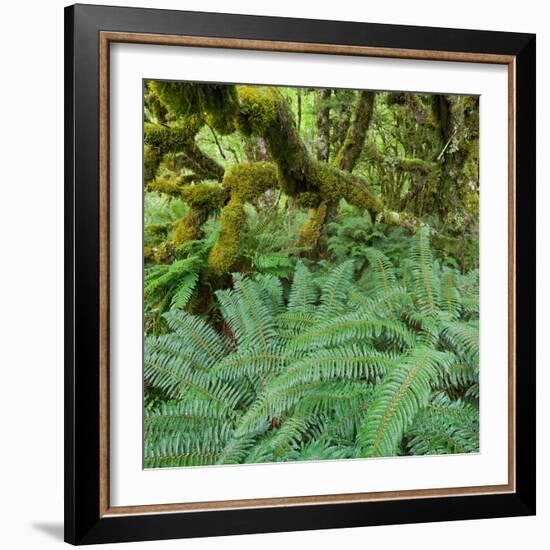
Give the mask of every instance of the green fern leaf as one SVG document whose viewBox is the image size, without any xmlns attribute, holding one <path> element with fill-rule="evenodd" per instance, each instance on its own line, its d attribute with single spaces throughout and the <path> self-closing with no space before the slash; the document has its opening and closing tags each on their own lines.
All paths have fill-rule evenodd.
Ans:
<svg viewBox="0 0 550 550">
<path fill-rule="evenodd" d="M 447 367 L 453 356 L 422 347 L 415 349 L 401 360 L 388 374 L 376 391 L 373 402 L 365 416 L 357 442 L 363 456 L 391 456 L 396 454 L 397 446 L 405 432 L 412 422 L 416 413 L 427 405 L 431 391 L 431 382 L 436 376 L 439 370 Z"/>
</svg>

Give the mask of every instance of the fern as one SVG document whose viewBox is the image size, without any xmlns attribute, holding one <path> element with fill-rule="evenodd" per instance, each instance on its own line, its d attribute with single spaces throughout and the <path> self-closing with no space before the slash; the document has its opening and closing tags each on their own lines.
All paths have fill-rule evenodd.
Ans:
<svg viewBox="0 0 550 550">
<path fill-rule="evenodd" d="M 412 283 L 413 298 L 419 310 L 425 314 L 433 314 L 437 311 L 439 299 L 439 285 L 433 267 L 433 257 L 429 246 L 428 227 L 423 227 L 417 232 L 412 241 L 411 251 L 409 255 L 410 263 L 409 267 Z"/>
<path fill-rule="evenodd" d="M 479 340 L 477 314 L 471 303 L 476 297 L 476 275 L 463 275 L 453 268 L 441 268 L 431 253 L 427 227 L 415 234 L 406 266 L 396 269 L 384 253 L 371 247 L 362 250 L 363 265 L 356 260 L 345 261 L 322 275 L 297 259 L 291 283 L 270 273 L 234 274 L 232 287 L 215 292 L 221 316 L 215 323 L 177 307 L 165 312 L 162 318 L 169 332 L 145 339 L 144 373 L 146 385 L 165 397 L 162 405 L 151 404 L 144 417 L 145 467 L 158 467 L 351 458 L 413 454 L 472 452 L 478 449 Z M 183 302 L 189 289 L 181 279 Z"/>
<path fill-rule="evenodd" d="M 156 328 L 163 313 L 171 309 L 182 310 L 189 305 L 199 286 L 200 278 L 205 266 L 206 256 L 211 244 L 207 242 L 193 241 L 187 243 L 181 253 L 184 257 L 177 259 L 170 264 L 149 265 L 145 267 L 144 278 L 144 299 L 146 322 Z"/>
<path fill-rule="evenodd" d="M 450 355 L 422 347 L 414 349 L 401 360 L 395 366 L 377 389 L 373 402 L 366 415 L 357 442 L 364 456 L 391 456 L 397 453 L 397 446 L 418 411 L 427 405 L 431 390 L 431 383 L 435 378 L 439 370 L 447 367 L 450 361 Z"/>
<path fill-rule="evenodd" d="M 416 418 L 407 435 L 408 440 L 407 447 L 413 455 L 425 454 L 451 454 L 475 452 L 479 452 L 479 413 L 475 407 L 461 400 L 453 401 L 444 393 L 436 393 L 432 398 L 430 404 Z"/>
</svg>

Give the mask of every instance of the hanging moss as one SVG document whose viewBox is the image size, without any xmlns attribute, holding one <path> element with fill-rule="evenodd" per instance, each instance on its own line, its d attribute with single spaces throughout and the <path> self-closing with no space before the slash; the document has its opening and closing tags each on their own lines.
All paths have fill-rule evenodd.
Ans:
<svg viewBox="0 0 550 550">
<path fill-rule="evenodd" d="M 159 153 L 163 155 L 170 152 L 179 152 L 185 149 L 190 140 L 192 140 L 198 130 L 195 125 L 181 125 L 167 126 L 145 122 L 144 125 L 144 143 L 149 146 L 157 149 Z"/>
<path fill-rule="evenodd" d="M 175 197 L 179 197 L 181 193 L 181 178 L 172 176 L 159 176 L 146 183 L 146 190 L 166 194 Z"/>
<path fill-rule="evenodd" d="M 219 276 L 229 272 L 234 265 L 239 255 L 241 238 L 241 234 L 246 222 L 246 215 L 243 203 L 238 199 L 232 198 L 229 202 L 223 209 L 221 215 L 221 226 L 219 235 L 217 241 L 211 250 L 208 259 L 208 266 L 214 275 Z"/>
<path fill-rule="evenodd" d="M 234 131 L 234 119 L 238 111 L 239 105 L 235 85 L 190 83 L 186 82 L 150 81 L 149 87 L 163 105 L 177 116 L 186 117 L 193 115 L 200 117 L 208 116 L 208 123 L 221 133 L 226 134 Z"/>
<path fill-rule="evenodd" d="M 301 247 L 314 248 L 317 244 L 326 219 L 327 209 L 326 203 L 322 203 L 319 207 L 311 210 L 310 215 L 300 230 L 297 244 Z"/>
<path fill-rule="evenodd" d="M 233 116 L 228 116 L 225 111 L 217 112 L 206 113 L 205 120 L 208 125 L 216 130 L 223 135 L 229 135 L 235 131 L 235 121 Z"/>
<path fill-rule="evenodd" d="M 241 110 L 237 120 L 237 125 L 240 132 L 247 136 L 253 135 L 264 138 L 268 152 L 278 168 L 280 187 L 286 194 L 292 196 L 304 191 L 309 191 L 308 178 L 311 168 L 312 159 L 300 137 L 289 107 L 284 97 L 274 88 L 239 86 L 238 92 L 241 103 Z"/>
<path fill-rule="evenodd" d="M 148 123 L 144 124 L 144 141 L 147 147 L 156 149 L 156 154 L 161 156 L 173 153 L 178 153 L 178 162 L 184 167 L 194 172 L 197 177 L 201 179 L 215 179 L 220 181 L 223 176 L 224 168 L 214 160 L 204 153 L 196 144 L 194 138 L 198 128 L 193 122 L 188 125 L 181 123 L 170 127 Z"/>
<path fill-rule="evenodd" d="M 236 121 L 238 130 L 245 136 L 261 136 L 265 134 L 270 126 L 274 123 L 276 119 L 275 104 L 277 100 L 278 93 L 274 88 L 257 86 L 239 86 L 237 90 L 240 106 Z"/>
<path fill-rule="evenodd" d="M 277 177 L 277 168 L 273 163 L 265 162 L 257 162 L 253 163 L 244 163 L 231 165 L 224 174 L 223 185 L 231 192 L 231 196 L 243 202 L 250 202 L 270 189 L 276 188 L 278 184 Z"/>
<path fill-rule="evenodd" d="M 185 243 L 192 240 L 198 240 L 202 234 L 202 226 L 208 217 L 209 213 L 207 210 L 191 207 L 184 217 L 177 223 L 173 238 L 173 242 L 176 248 Z"/>
<path fill-rule="evenodd" d="M 220 209 L 228 198 L 228 190 L 217 184 L 213 184 L 203 183 L 204 184 L 184 186 L 181 190 L 181 196 L 186 203 L 193 208 L 199 209 L 210 213 Z"/>
<path fill-rule="evenodd" d="M 322 200 L 321 195 L 317 192 L 304 192 L 297 195 L 295 201 L 297 205 L 303 208 L 307 208 L 312 209 L 318 207 Z"/>
<path fill-rule="evenodd" d="M 323 163 L 316 163 L 313 181 L 315 186 L 325 202 L 329 204 L 337 204 L 342 198 L 346 199 L 349 203 L 361 209 L 373 212 L 379 212 L 382 208 L 382 201 L 370 188 L 365 181 L 348 173 Z"/>
</svg>

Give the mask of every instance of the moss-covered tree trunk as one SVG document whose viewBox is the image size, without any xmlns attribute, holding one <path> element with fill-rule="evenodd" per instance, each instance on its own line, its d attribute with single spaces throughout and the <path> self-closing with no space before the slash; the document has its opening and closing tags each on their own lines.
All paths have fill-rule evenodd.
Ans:
<svg viewBox="0 0 550 550">
<path fill-rule="evenodd" d="M 184 123 L 146 124 L 145 135 L 146 158 L 151 157 L 150 163 L 146 168 L 148 188 L 182 197 L 189 206 L 188 214 L 177 224 L 171 244 L 163 249 L 171 251 L 187 241 L 200 238 L 202 225 L 210 215 L 220 212 L 221 230 L 218 239 L 210 253 L 208 262 L 212 273 L 218 276 L 228 272 L 236 265 L 240 250 L 240 236 L 246 222 L 244 205 L 269 190 L 277 188 L 302 207 L 310 208 L 310 217 L 299 232 L 298 245 L 306 247 L 315 247 L 330 211 L 343 199 L 362 210 L 366 210 L 390 223 L 414 227 L 416 222 L 410 216 L 387 211 L 381 198 L 362 177 L 351 173 L 360 156 L 372 115 L 375 93 L 365 91 L 358 95 L 354 114 L 333 164 L 320 160 L 310 152 L 301 138 L 289 102 L 276 88 L 252 86 L 219 86 L 212 89 L 197 84 L 177 83 L 156 83 L 153 89 L 157 94 L 160 103 L 180 114 Z M 254 149 L 249 158 L 257 159 L 268 158 L 269 162 L 262 160 L 229 166 L 227 170 L 202 152 L 196 142 L 197 130 L 206 123 L 221 133 L 238 132 Z M 169 156 L 192 173 L 176 177 L 158 177 L 158 167 Z M 322 159 L 328 159 L 330 139 L 327 110 L 325 119 L 320 121 L 324 133 Z M 157 261 L 167 260 L 170 256 L 158 254 Z M 213 183 L 200 183 L 211 179 Z"/>
<path fill-rule="evenodd" d="M 317 131 L 316 151 L 318 160 L 324 162 L 328 162 L 329 158 L 330 126 L 330 108 L 329 101 L 331 97 L 332 89 L 324 89 L 316 91 L 317 99 L 316 121 Z"/>
</svg>

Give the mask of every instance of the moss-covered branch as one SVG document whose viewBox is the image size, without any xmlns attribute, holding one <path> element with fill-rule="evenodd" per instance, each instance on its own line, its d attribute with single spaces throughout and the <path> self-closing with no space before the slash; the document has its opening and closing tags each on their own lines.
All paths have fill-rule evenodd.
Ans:
<svg viewBox="0 0 550 550">
<path fill-rule="evenodd" d="M 312 156 L 300 137 L 287 102 L 274 88 L 243 86 L 238 88 L 241 107 L 237 125 L 240 131 L 246 135 L 256 135 L 264 138 L 268 150 L 278 170 L 278 182 L 281 189 L 290 197 L 320 195 L 316 206 L 322 202 L 328 205 L 336 204 L 343 198 L 360 208 L 378 212 L 382 209 L 382 201 L 369 187 L 365 181 L 338 168 L 319 161 Z M 364 125 L 370 114 L 366 115 L 367 105 L 370 101 L 372 110 L 372 99 L 370 92 L 365 92 L 364 97 L 359 106 L 356 120 L 357 126 Z M 319 218 L 316 212 L 313 219 L 306 222 L 309 226 L 318 224 Z"/>
<path fill-rule="evenodd" d="M 197 178 L 221 181 L 224 173 L 224 168 L 200 149 L 195 142 L 195 135 L 200 127 L 194 119 L 189 119 L 189 125 L 182 125 L 166 126 L 148 123 L 144 124 L 145 162 L 146 166 L 145 175 L 146 182 L 153 178 L 164 155 L 177 152 L 181 166 L 193 172 Z"/>
<path fill-rule="evenodd" d="M 372 116 L 375 97 L 375 92 L 362 91 L 359 96 L 354 117 L 349 127 L 343 143 L 334 160 L 334 165 L 342 170 L 351 172 L 355 166 L 360 156 L 365 140 L 366 135 Z"/>
<path fill-rule="evenodd" d="M 365 156 L 368 161 L 385 165 L 396 169 L 403 172 L 414 173 L 422 175 L 429 175 L 437 171 L 439 167 L 437 163 L 419 158 L 411 158 L 405 157 L 384 155 L 374 147 L 369 147 L 365 149 Z"/>
<path fill-rule="evenodd" d="M 317 138 L 316 149 L 316 156 L 319 161 L 328 162 L 329 158 L 330 128 L 330 123 L 329 119 L 330 115 L 330 108 L 329 101 L 331 97 L 332 89 L 322 89 L 317 91 L 317 103 L 318 103 L 316 115 Z"/>
<path fill-rule="evenodd" d="M 351 173 L 362 151 L 372 114 L 375 94 L 371 92 L 360 92 L 355 111 L 343 143 L 332 165 L 315 157 L 302 140 L 288 101 L 276 88 L 253 86 L 228 86 L 206 92 L 198 85 L 155 83 L 162 104 L 185 118 L 186 124 L 177 122 L 166 125 L 145 123 L 145 142 L 152 165 L 168 153 L 176 153 L 184 167 L 193 171 L 193 181 L 216 179 L 220 184 L 189 185 L 189 176 L 176 175 L 164 178 L 151 178 L 148 188 L 182 198 L 190 206 L 187 214 L 177 225 L 167 249 L 176 248 L 187 241 L 200 238 L 203 224 L 211 214 L 221 211 L 221 227 L 217 242 L 209 253 L 208 264 L 213 274 L 221 275 L 234 268 L 239 257 L 241 234 L 246 222 L 245 203 L 253 203 L 266 191 L 278 188 L 302 207 L 310 208 L 310 216 L 301 229 L 298 239 L 299 246 L 315 247 L 330 212 L 342 199 L 384 221 L 414 229 L 419 224 L 413 217 L 387 210 L 383 201 L 364 178 Z M 227 132 L 235 129 L 250 142 L 265 149 L 270 162 L 264 161 L 232 164 L 226 169 L 202 152 L 195 143 L 195 134 L 206 121 L 221 132 L 220 128 Z M 426 173 L 433 168 L 421 160 L 401 158 L 394 161 L 402 170 Z"/>
<path fill-rule="evenodd" d="M 246 215 L 243 202 L 237 198 L 232 198 L 224 208 L 221 214 L 221 224 L 220 233 L 217 241 L 211 250 L 208 259 L 208 265 L 211 270 L 217 277 L 229 272 L 234 265 L 239 255 L 241 239 L 241 235 L 246 223 Z"/>
</svg>

